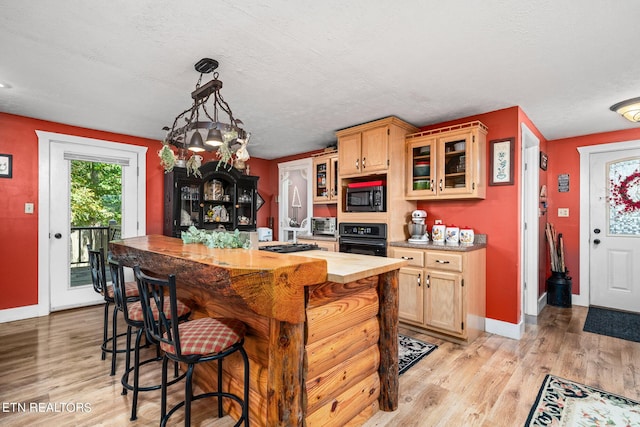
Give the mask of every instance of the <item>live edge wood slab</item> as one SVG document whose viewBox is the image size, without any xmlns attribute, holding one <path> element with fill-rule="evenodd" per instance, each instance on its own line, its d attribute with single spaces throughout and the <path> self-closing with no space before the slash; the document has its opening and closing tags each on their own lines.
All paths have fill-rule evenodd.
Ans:
<svg viewBox="0 0 640 427">
<path fill-rule="evenodd" d="M 238 318 L 248 326 L 245 347 L 250 358 L 250 421 L 253 426 L 360 426 L 378 410 L 393 411 L 398 405 L 398 269 L 407 263 L 396 259 L 317 251 L 289 254 L 279 254 L 256 250 L 208 248 L 201 244 L 185 244 L 179 239 L 157 235 L 150 235 L 109 242 L 109 247 L 113 257 L 129 267 L 139 264 L 144 271 L 160 276 L 176 274 L 178 297 L 192 309 L 192 318 L 207 316 Z M 242 363 L 239 357 L 230 357 L 224 364 L 224 389 L 238 394 L 242 393 Z M 208 391 L 216 388 L 216 365 L 199 364 L 195 376 L 198 386 Z M 235 404 L 225 402 L 225 411 L 237 419 L 240 411 Z"/>
</svg>

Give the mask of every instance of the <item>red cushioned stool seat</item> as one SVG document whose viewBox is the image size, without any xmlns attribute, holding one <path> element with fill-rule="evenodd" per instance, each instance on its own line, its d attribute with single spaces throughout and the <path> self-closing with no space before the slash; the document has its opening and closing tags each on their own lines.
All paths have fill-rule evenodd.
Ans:
<svg viewBox="0 0 640 427">
<path fill-rule="evenodd" d="M 217 318 L 201 318 L 196 320 L 186 322 L 178 325 L 180 340 L 181 354 L 186 356 L 189 355 L 207 355 L 215 353 L 220 353 L 243 340 L 246 329 L 245 324 L 235 319 Z M 161 348 L 164 352 L 175 354 L 176 352 L 174 346 L 165 342 L 161 342 Z"/>
</svg>

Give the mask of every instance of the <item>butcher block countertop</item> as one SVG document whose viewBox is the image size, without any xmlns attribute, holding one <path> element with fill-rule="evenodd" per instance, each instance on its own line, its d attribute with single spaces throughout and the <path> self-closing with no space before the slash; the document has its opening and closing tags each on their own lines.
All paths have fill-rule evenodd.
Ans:
<svg viewBox="0 0 640 427">
<path fill-rule="evenodd" d="M 398 259 L 348 253 L 336 252 L 317 250 L 309 251 L 289 253 L 290 256 L 319 259 L 326 260 L 328 273 L 327 280 L 338 283 L 346 283 L 398 269 L 408 264 L 408 261 Z"/>
</svg>

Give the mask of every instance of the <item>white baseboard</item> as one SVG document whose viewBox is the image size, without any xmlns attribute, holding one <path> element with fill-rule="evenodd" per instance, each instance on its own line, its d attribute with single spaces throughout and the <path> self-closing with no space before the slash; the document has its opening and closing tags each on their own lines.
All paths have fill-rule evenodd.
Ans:
<svg viewBox="0 0 640 427">
<path fill-rule="evenodd" d="M 537 311 L 538 315 L 546 305 L 547 298 L 547 294 L 546 292 L 539 298 L 538 303 L 538 313 Z"/>
<path fill-rule="evenodd" d="M 572 304 L 575 305 L 588 307 L 589 306 L 589 302 L 587 297 L 583 294 L 579 295 L 572 294 Z"/>
<path fill-rule="evenodd" d="M 13 321 L 26 319 L 35 317 L 39 317 L 41 314 L 39 309 L 39 305 L 32 305 L 30 306 L 26 306 L 8 309 L 0 310 L 0 323 L 4 323 Z"/>
<path fill-rule="evenodd" d="M 485 332 L 491 333 L 518 340 L 523 336 L 524 332 L 524 322 L 522 321 L 518 324 L 514 324 L 506 322 L 488 318 L 487 317 L 485 325 Z"/>
</svg>

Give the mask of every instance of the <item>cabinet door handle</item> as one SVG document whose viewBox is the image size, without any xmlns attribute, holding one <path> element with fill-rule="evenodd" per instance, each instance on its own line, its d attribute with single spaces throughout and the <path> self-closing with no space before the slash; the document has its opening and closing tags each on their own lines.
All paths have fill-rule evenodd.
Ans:
<svg viewBox="0 0 640 427">
<path fill-rule="evenodd" d="M 421 285 L 421 275 L 419 272 L 417 279 L 417 284 L 419 288 Z"/>
<path fill-rule="evenodd" d="M 430 186 L 432 193 L 435 193 L 436 189 L 434 185 L 434 180 L 432 180 L 434 179 L 430 180 Z"/>
<path fill-rule="evenodd" d="M 439 184 L 439 191 L 442 192 L 443 190 L 443 183 L 442 179 L 440 179 Z"/>
<path fill-rule="evenodd" d="M 428 288 L 430 288 L 430 275 L 427 275 L 426 282 Z"/>
<path fill-rule="evenodd" d="M 359 169 L 359 159 L 356 159 L 355 166 L 358 171 Z"/>
<path fill-rule="evenodd" d="M 450 262 L 451 261 L 443 260 L 435 260 L 436 263 L 443 264 L 449 264 Z"/>
<path fill-rule="evenodd" d="M 365 156 L 362 160 L 362 167 L 363 169 L 366 168 L 366 158 Z"/>
<path fill-rule="evenodd" d="M 401 256 L 401 259 L 407 260 L 411 260 L 415 259 L 413 257 Z"/>
</svg>

